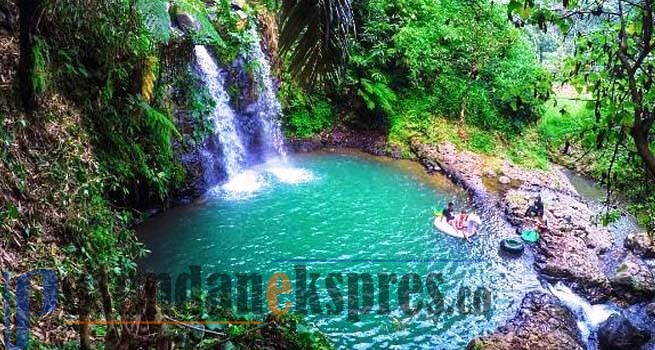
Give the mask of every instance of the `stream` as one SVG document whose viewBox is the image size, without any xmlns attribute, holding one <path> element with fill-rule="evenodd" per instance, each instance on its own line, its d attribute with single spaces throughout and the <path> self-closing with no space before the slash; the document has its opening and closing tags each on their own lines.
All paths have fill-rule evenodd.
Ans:
<svg viewBox="0 0 655 350">
<path fill-rule="evenodd" d="M 603 304 L 591 305 L 583 298 L 579 296 L 560 283 L 553 286 L 549 286 L 549 290 L 563 302 L 576 315 L 581 335 L 590 350 L 598 349 L 597 336 L 598 327 L 613 313 L 620 313 L 634 325 L 641 329 L 649 329 L 652 333 L 655 322 L 655 317 L 647 313 L 645 309 L 647 303 L 642 303 L 623 308 L 613 304 Z M 583 199 L 595 213 L 602 213 L 604 209 L 604 203 L 606 199 L 606 189 L 591 179 L 569 170 L 565 170 L 568 179 Z M 641 229 L 633 216 L 625 214 L 607 226 L 614 239 L 614 247 L 612 251 L 620 252 L 626 236 Z M 651 339 L 649 343 L 643 346 L 646 350 L 655 348 L 655 340 Z M 618 205 L 625 206 L 625 200 L 619 196 Z M 615 267 L 614 257 L 610 254 L 609 260 L 613 268 Z M 653 262 L 646 261 L 653 267 Z"/>
</svg>

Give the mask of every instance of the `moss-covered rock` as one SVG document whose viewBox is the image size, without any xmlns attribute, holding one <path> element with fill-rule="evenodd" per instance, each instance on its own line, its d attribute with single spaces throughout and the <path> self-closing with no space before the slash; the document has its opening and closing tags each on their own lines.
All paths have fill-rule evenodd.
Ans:
<svg viewBox="0 0 655 350">
<path fill-rule="evenodd" d="M 611 283 L 614 289 L 614 294 L 621 299 L 631 302 L 646 300 L 655 296 L 655 279 L 650 268 L 632 254 L 628 254 L 626 257 L 618 266 L 615 273 L 611 279 Z"/>
<path fill-rule="evenodd" d="M 641 232 L 628 235 L 624 243 L 624 246 L 636 254 L 645 258 L 650 259 L 655 258 L 655 241 L 652 236 L 645 232 Z"/>
</svg>

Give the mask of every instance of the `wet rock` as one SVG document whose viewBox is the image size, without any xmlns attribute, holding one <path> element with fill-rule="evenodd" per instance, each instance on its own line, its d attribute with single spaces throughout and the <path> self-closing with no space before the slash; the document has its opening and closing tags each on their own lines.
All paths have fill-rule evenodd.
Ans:
<svg viewBox="0 0 655 350">
<path fill-rule="evenodd" d="M 402 151 L 400 147 L 396 146 L 391 146 L 389 152 L 390 157 L 394 158 L 395 159 L 401 159 L 402 157 Z"/>
<path fill-rule="evenodd" d="M 509 185 L 512 181 L 512 179 L 507 176 L 503 176 L 505 175 L 498 177 L 498 182 L 504 185 Z"/>
<path fill-rule="evenodd" d="M 541 194 L 545 210 L 544 216 L 549 228 L 541 231 L 541 237 L 536 246 L 535 264 L 540 272 L 550 277 L 567 280 L 574 283 L 586 292 L 592 301 L 606 299 L 611 289 L 603 267 L 603 262 L 598 255 L 610 249 L 612 242 L 611 235 L 607 230 L 597 227 L 591 223 L 592 211 L 586 206 L 573 197 L 563 193 L 546 190 L 537 193 L 524 190 L 509 190 L 506 194 L 504 200 L 507 217 L 510 222 L 519 227 L 530 227 L 536 225 L 533 220 L 525 216 L 527 209 L 533 201 L 537 194 Z"/>
<path fill-rule="evenodd" d="M 304 153 L 313 152 L 318 150 L 323 147 L 320 137 L 316 136 L 318 137 L 314 137 L 306 139 L 289 138 L 285 140 L 285 145 L 290 152 L 299 153 Z"/>
<path fill-rule="evenodd" d="M 560 303 L 556 297 L 542 292 L 531 292 L 526 295 L 515 318 L 506 325 L 487 336 L 476 338 L 469 343 L 467 349 L 518 350 L 543 349 L 584 349 L 583 344 L 578 335 L 578 330 L 574 314 Z"/>
<path fill-rule="evenodd" d="M 647 343 L 650 339 L 650 334 L 637 328 L 631 324 L 629 320 L 618 314 L 613 314 L 609 319 L 600 325 L 598 332 L 598 344 L 600 350 L 639 350 L 643 344 Z"/>
<path fill-rule="evenodd" d="M 515 165 L 504 159 L 501 164 L 500 171 L 505 175 L 518 182 L 522 183 L 524 188 L 533 188 L 540 189 L 547 188 L 557 192 L 573 195 L 577 195 L 577 192 L 564 173 L 555 165 L 551 164 L 551 168 L 548 170 L 535 170 L 537 169 L 528 170 Z"/>
<path fill-rule="evenodd" d="M 636 254 L 645 258 L 650 259 L 655 258 L 655 242 L 649 234 L 645 232 L 641 232 L 639 233 L 629 234 L 624 242 L 624 246 Z"/>
<path fill-rule="evenodd" d="M 646 309 L 646 311 L 650 316 L 655 317 L 655 302 L 648 304 L 645 309 Z"/>
<path fill-rule="evenodd" d="M 553 191 L 547 189 L 539 192 L 520 190 L 511 190 L 506 193 L 505 200 L 509 220 L 519 226 L 530 225 L 529 218 L 526 218 L 525 213 L 537 195 L 541 195 L 544 205 L 544 215 L 549 227 L 547 234 L 554 234 L 565 240 L 572 236 L 581 239 L 587 247 L 594 250 L 596 254 L 601 254 L 607 251 L 612 245 L 612 237 L 607 229 L 596 226 L 593 221 L 594 212 L 585 204 L 580 202 L 577 198 L 567 194 Z"/>
<path fill-rule="evenodd" d="M 630 303 L 634 303 L 640 301 L 647 300 L 655 296 L 655 279 L 649 267 L 644 263 L 631 254 L 628 254 L 621 264 L 620 263 L 611 281 L 615 296 Z"/>
<path fill-rule="evenodd" d="M 471 192 L 475 200 L 484 206 L 492 206 L 491 201 L 486 200 L 489 195 L 482 180 L 483 169 L 488 169 L 480 156 L 468 151 L 458 151 L 452 144 L 430 145 L 426 145 L 417 140 L 412 140 L 410 147 L 420 162 L 427 166 L 431 164 L 438 164 L 439 168 L 455 181 Z"/>
<path fill-rule="evenodd" d="M 353 131 L 341 126 L 337 126 L 332 130 L 319 135 L 316 135 L 309 139 L 293 138 L 286 140 L 286 146 L 293 152 L 308 152 L 315 151 L 322 148 L 354 148 L 376 156 L 389 156 L 398 159 L 402 158 L 402 151 L 399 147 L 390 145 L 386 141 L 386 137 L 383 132 L 374 130 L 366 132 L 360 131 Z"/>
</svg>

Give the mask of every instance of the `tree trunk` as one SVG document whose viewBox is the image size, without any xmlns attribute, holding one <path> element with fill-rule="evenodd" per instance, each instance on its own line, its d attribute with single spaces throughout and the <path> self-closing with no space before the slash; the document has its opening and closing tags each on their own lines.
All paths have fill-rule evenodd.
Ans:
<svg viewBox="0 0 655 350">
<path fill-rule="evenodd" d="M 77 287 L 78 293 L 78 315 L 80 323 L 79 327 L 80 343 L 80 350 L 92 350 L 93 348 L 91 344 L 90 337 L 90 325 L 87 323 L 91 320 L 89 318 L 90 310 L 90 296 L 88 295 L 88 291 L 86 287 L 86 281 L 82 278 L 79 282 Z"/>
<path fill-rule="evenodd" d="M 42 0 L 19 0 L 19 38 L 20 54 L 18 72 L 18 81 L 21 101 L 24 109 L 29 112 L 35 110 L 36 102 L 33 80 L 34 70 L 34 57 L 33 53 L 34 39 L 34 33 L 36 29 L 36 24 L 40 12 Z"/>
<path fill-rule="evenodd" d="M 648 133 L 650 128 L 645 128 L 635 124 L 631 130 L 631 134 L 636 146 L 638 152 L 643 162 L 651 177 L 655 178 L 655 157 L 650 149 L 648 138 Z"/>
<path fill-rule="evenodd" d="M 109 284 L 109 275 L 106 266 L 102 266 L 100 269 L 99 289 L 101 296 L 102 303 L 105 320 L 109 322 L 113 320 L 113 304 L 110 291 Z M 114 325 L 107 325 L 107 331 L 105 339 L 105 342 L 109 349 L 114 347 L 119 341 L 120 336 L 119 335 L 117 329 Z"/>
</svg>

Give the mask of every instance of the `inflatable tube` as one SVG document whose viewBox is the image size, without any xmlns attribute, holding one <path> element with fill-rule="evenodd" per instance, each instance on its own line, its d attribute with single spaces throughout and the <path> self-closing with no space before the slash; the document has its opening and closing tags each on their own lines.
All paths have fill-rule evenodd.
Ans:
<svg viewBox="0 0 655 350">
<path fill-rule="evenodd" d="M 524 244 L 518 239 L 512 238 L 506 238 L 500 241 L 500 248 L 509 253 L 515 254 L 519 254 L 523 252 L 524 248 Z"/>
<path fill-rule="evenodd" d="M 445 234 L 458 238 L 465 239 L 464 234 L 460 231 L 456 230 L 453 226 L 450 225 L 442 215 L 438 215 L 435 219 L 433 223 L 434 227 Z M 467 220 L 466 236 L 469 238 L 473 236 L 477 233 L 479 226 L 476 221 Z M 475 222 L 475 225 L 471 224 Z"/>
<path fill-rule="evenodd" d="M 530 243 L 535 243 L 539 240 L 540 236 L 537 230 L 533 229 L 529 229 L 522 232 L 521 236 L 524 241 Z"/>
<path fill-rule="evenodd" d="M 439 217 L 436 217 L 433 223 L 434 227 L 440 231 L 448 235 L 459 238 L 464 238 L 463 234 L 459 232 L 452 226 L 446 221 L 445 217 L 441 216 L 437 216 Z"/>
</svg>

